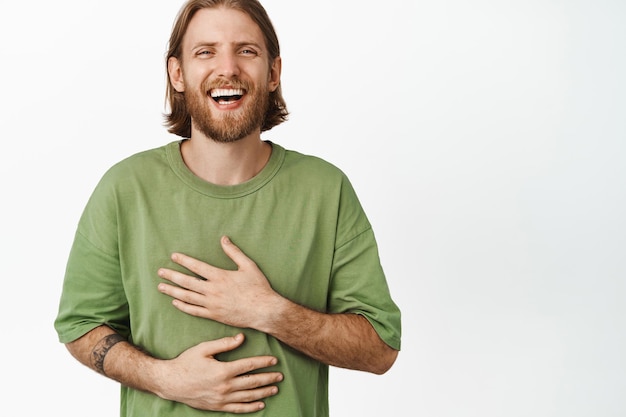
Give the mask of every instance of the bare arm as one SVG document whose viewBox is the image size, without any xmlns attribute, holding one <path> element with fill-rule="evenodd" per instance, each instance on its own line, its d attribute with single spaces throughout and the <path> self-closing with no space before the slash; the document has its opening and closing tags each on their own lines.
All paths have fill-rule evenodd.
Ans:
<svg viewBox="0 0 626 417">
<path fill-rule="evenodd" d="M 208 279 L 204 281 L 169 269 L 158 270 L 160 276 L 178 285 L 159 284 L 159 290 L 174 298 L 173 304 L 179 309 L 190 315 L 208 318 L 239 327 L 249 327 L 269 334 L 296 349 L 321 362 L 338 367 L 360 370 L 380 374 L 386 372 L 394 363 L 398 352 L 382 341 L 370 323 L 364 317 L 354 314 L 328 314 L 315 311 L 294 303 L 272 290 L 266 278 L 253 261 L 227 239 L 223 237 L 222 245 L 225 252 L 238 266 L 238 271 L 226 271 L 181 254 L 173 254 L 172 259 L 189 270 Z"/>
<path fill-rule="evenodd" d="M 397 357 L 398 351 L 390 347 L 382 341 L 370 323 L 362 316 L 355 314 L 326 314 L 317 312 L 301 306 L 281 297 L 275 301 L 273 312 L 258 325 L 259 329 L 273 336 L 296 349 L 324 363 L 339 367 L 370 372 L 381 375 L 391 368 Z"/>
<path fill-rule="evenodd" d="M 154 393 L 162 398 L 184 403 L 192 407 L 200 409 L 238 413 L 254 412 L 264 407 L 262 399 L 276 394 L 278 390 L 273 384 L 283 379 L 279 372 L 246 374 L 251 371 L 274 365 L 277 360 L 271 356 L 247 358 L 231 362 L 218 362 L 213 356 L 219 353 L 235 349 L 243 342 L 243 335 L 239 335 L 202 343 L 189 349 L 173 360 L 160 360 L 150 356 L 131 344 L 108 326 L 99 326 L 78 339 L 66 345 L 71 354 L 80 362 L 94 370 L 131 388 Z"/>
</svg>

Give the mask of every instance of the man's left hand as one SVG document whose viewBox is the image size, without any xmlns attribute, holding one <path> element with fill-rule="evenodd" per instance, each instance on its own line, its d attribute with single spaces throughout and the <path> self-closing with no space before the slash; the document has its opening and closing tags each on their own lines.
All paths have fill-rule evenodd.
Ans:
<svg viewBox="0 0 626 417">
<path fill-rule="evenodd" d="M 221 244 L 224 251 L 233 261 L 237 266 L 237 270 L 233 271 L 221 269 L 189 256 L 179 253 L 172 254 L 171 260 L 206 280 L 165 268 L 160 268 L 157 275 L 177 285 L 161 283 L 157 286 L 159 291 L 174 298 L 173 305 L 180 310 L 191 315 L 210 319 L 236 327 L 247 328 L 258 328 L 264 317 L 264 312 L 271 312 L 273 303 L 279 295 L 272 289 L 267 279 L 255 262 L 246 256 L 227 236 L 221 238 Z"/>
</svg>

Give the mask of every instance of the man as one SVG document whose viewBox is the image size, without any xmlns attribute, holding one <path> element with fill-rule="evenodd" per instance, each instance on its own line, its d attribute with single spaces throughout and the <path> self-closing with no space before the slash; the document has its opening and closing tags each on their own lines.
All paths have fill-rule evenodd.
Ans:
<svg viewBox="0 0 626 417">
<path fill-rule="evenodd" d="M 256 412 L 269 416 L 328 416 L 328 365 L 382 374 L 393 365 L 400 347 L 400 312 L 390 296 L 380 263 L 373 232 L 350 184 L 340 170 L 317 158 L 302 155 L 261 139 L 261 133 L 286 120 L 287 112 L 280 88 L 281 60 L 277 37 L 263 7 L 255 0 L 191 0 L 182 7 L 172 32 L 167 60 L 170 112 L 167 116 L 168 129 L 184 139 L 132 156 L 110 168 L 96 187 L 80 220 L 68 262 L 56 326 L 60 339 L 79 362 L 122 384 L 121 416 L 198 416 Z"/>
</svg>

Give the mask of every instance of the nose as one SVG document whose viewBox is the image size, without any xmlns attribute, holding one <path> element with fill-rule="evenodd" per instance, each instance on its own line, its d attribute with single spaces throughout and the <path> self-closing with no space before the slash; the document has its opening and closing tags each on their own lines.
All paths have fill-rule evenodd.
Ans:
<svg viewBox="0 0 626 417">
<path fill-rule="evenodd" d="M 217 75 L 222 77 L 229 78 L 235 77 L 239 75 L 240 71 L 236 55 L 229 53 L 218 54 L 216 61 L 217 69 L 216 67 Z"/>
</svg>

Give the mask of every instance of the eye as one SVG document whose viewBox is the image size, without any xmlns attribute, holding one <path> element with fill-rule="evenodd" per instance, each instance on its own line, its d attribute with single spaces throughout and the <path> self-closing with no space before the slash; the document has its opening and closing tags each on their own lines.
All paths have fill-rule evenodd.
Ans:
<svg viewBox="0 0 626 417">
<path fill-rule="evenodd" d="M 242 50 L 241 48 L 240 54 L 247 56 L 254 56 L 258 55 L 257 51 L 251 48 L 243 48 Z"/>
<path fill-rule="evenodd" d="M 196 51 L 196 55 L 200 57 L 209 57 L 214 54 L 213 53 L 213 52 L 209 50 L 201 50 L 197 52 Z"/>
</svg>

